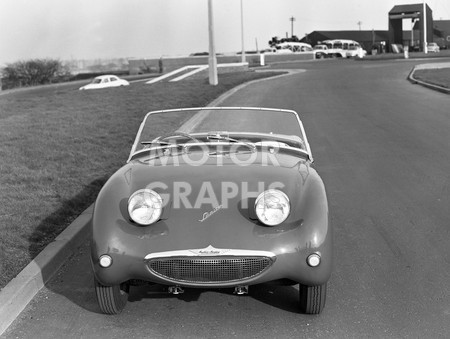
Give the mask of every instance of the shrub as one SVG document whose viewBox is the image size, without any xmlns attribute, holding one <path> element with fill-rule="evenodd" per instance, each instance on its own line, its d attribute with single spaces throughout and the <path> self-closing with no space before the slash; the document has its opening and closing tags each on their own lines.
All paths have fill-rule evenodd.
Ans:
<svg viewBox="0 0 450 339">
<path fill-rule="evenodd" d="M 55 82 L 58 82 L 60 79 L 65 78 L 69 75 L 69 71 L 63 65 L 59 60 L 49 59 L 33 59 L 26 61 L 19 61 L 11 64 L 7 64 L 5 68 L 2 71 L 3 80 L 2 78 L 3 85 L 3 89 L 7 89 L 26 86 L 33 86 Z"/>
</svg>

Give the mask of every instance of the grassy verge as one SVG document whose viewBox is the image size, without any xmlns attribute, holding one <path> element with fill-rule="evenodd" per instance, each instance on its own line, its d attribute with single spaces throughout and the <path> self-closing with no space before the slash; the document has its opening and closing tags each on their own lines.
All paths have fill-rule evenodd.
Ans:
<svg viewBox="0 0 450 339">
<path fill-rule="evenodd" d="M 446 88 L 450 88 L 450 68 L 442 68 L 440 69 L 429 69 L 417 70 L 414 72 L 414 76 L 416 79 Z"/>
<path fill-rule="evenodd" d="M 264 73 L 246 72 L 219 76 L 219 86 L 210 86 L 206 79 L 188 80 L 176 83 L 160 83 L 153 85 L 134 83 L 130 87 L 93 91 L 79 91 L 72 86 L 54 87 L 42 87 L 37 89 L 7 93 L 0 95 L 0 193 L 0 288 L 3 287 L 86 208 L 95 201 L 96 195 L 109 176 L 125 163 L 139 125 L 145 113 L 152 110 L 204 106 L 228 90 L 244 82 L 280 73 Z"/>
</svg>

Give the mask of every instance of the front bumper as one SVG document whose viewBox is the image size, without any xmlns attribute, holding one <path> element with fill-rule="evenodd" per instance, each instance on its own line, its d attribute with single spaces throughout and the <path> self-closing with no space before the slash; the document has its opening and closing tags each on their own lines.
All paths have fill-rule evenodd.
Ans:
<svg viewBox="0 0 450 339">
<path fill-rule="evenodd" d="M 165 285 L 177 285 L 187 287 L 232 287 L 240 285 L 252 285 L 282 279 L 287 279 L 307 285 L 321 285 L 328 281 L 332 268 L 332 241 L 331 236 L 327 236 L 324 242 L 319 247 L 312 247 L 310 242 L 298 242 L 291 236 L 285 235 L 277 237 L 268 250 L 254 249 L 255 250 L 222 248 L 209 245 L 203 248 L 152 252 L 150 251 L 143 252 L 139 250 L 139 246 L 120 251 L 101 250 L 96 246 L 92 246 L 91 259 L 95 276 L 103 285 L 116 285 L 132 279 L 142 280 Z M 100 266 L 99 257 L 105 254 L 110 255 L 112 262 L 111 266 L 105 268 Z M 306 259 L 312 254 L 317 254 L 320 258 L 320 265 L 311 268 Z"/>
</svg>

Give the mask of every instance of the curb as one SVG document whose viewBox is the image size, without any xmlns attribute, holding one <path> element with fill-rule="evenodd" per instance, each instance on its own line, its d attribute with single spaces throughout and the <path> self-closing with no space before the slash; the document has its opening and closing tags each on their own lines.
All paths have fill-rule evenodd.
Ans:
<svg viewBox="0 0 450 339">
<path fill-rule="evenodd" d="M 33 298 L 55 274 L 68 258 L 76 252 L 80 244 L 86 239 L 90 229 L 88 226 L 91 220 L 93 209 L 93 204 L 80 215 L 59 235 L 32 261 L 14 278 L 0 291 L 0 336 L 5 331 Z"/>
<path fill-rule="evenodd" d="M 207 105 L 205 107 L 213 107 L 218 105 L 232 95 L 238 91 L 250 85 L 261 82 L 280 78 L 305 72 L 305 70 L 301 69 L 296 70 L 288 69 L 262 69 L 260 70 L 256 70 L 256 72 L 285 72 L 282 74 L 265 78 L 257 79 L 241 84 L 229 90 Z"/>
<path fill-rule="evenodd" d="M 93 213 L 94 203 L 83 212 L 59 235 L 48 245 L 14 278 L 0 291 L 0 334 L 1 336 L 34 297 L 57 272 L 70 256 L 76 253 L 79 247 L 87 238 L 91 231 L 89 227 Z M 209 107 L 216 106 L 236 92 L 247 86 L 258 82 L 270 80 L 303 72 L 304 70 L 295 71 L 289 70 L 275 70 L 287 73 L 271 77 L 253 80 L 235 87 L 221 95 L 206 106 Z"/>
<path fill-rule="evenodd" d="M 414 66 L 408 76 L 408 79 L 411 83 L 420 85 L 443 93 L 450 94 L 450 89 L 448 88 L 436 85 L 423 81 L 419 80 L 414 77 L 415 70 L 431 69 L 450 68 L 450 63 L 444 63 L 442 64 L 423 64 Z"/>
</svg>

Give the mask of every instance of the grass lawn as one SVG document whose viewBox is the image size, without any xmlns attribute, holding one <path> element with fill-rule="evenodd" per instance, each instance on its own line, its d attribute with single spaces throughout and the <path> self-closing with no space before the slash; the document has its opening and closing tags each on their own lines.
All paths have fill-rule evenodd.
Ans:
<svg viewBox="0 0 450 339">
<path fill-rule="evenodd" d="M 36 89 L 0 94 L 0 193 L 0 289 L 4 286 L 26 266 L 32 259 L 85 209 L 94 202 L 98 192 L 109 176 L 125 163 L 135 135 L 143 116 L 151 110 L 205 106 L 224 92 L 244 82 L 281 73 L 267 73 L 245 72 L 219 76 L 219 86 L 210 86 L 207 79 L 187 80 L 175 83 L 164 82 L 151 85 L 136 83 L 128 87 L 89 91 L 78 91 L 77 87 L 70 86 L 52 87 L 41 87 Z"/>
<path fill-rule="evenodd" d="M 443 68 L 439 69 L 429 69 L 415 70 L 414 77 L 418 80 L 424 81 L 432 84 L 447 88 L 450 88 L 450 68 Z"/>
</svg>

